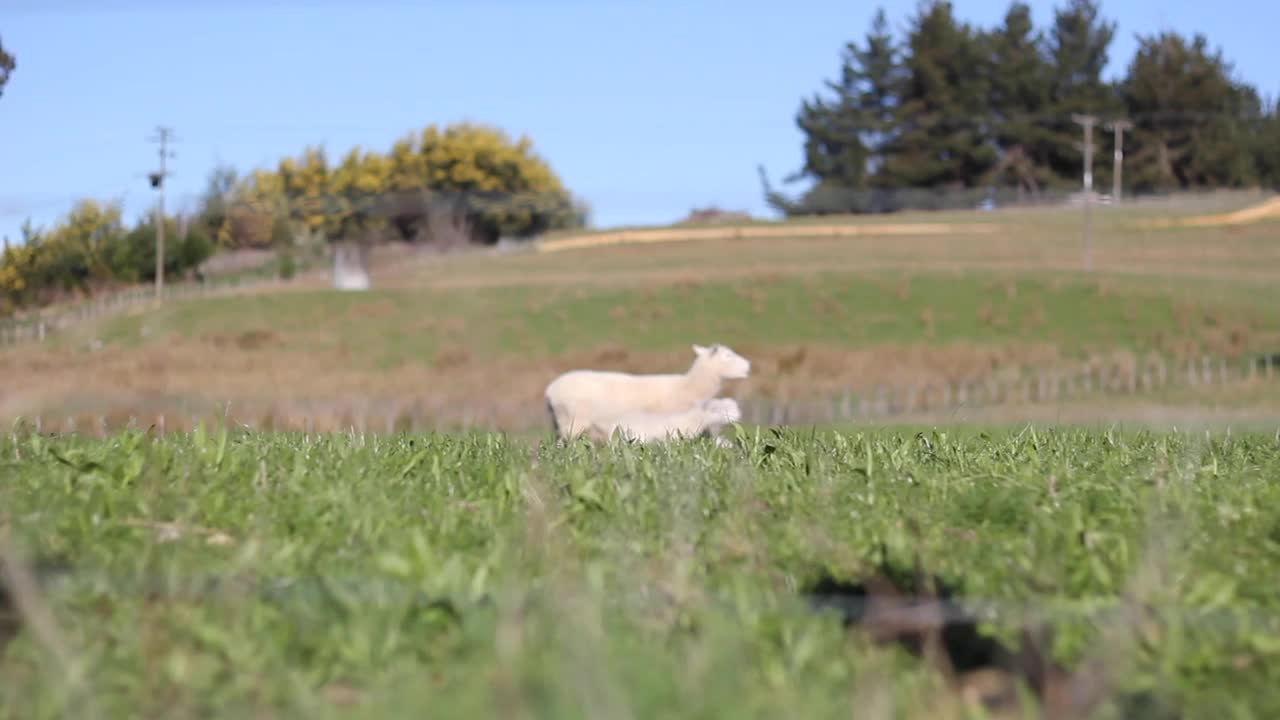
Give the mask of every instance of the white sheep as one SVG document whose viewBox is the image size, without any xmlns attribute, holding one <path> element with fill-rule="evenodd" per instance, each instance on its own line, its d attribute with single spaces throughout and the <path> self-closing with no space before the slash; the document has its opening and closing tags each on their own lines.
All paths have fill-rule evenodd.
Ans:
<svg viewBox="0 0 1280 720">
<path fill-rule="evenodd" d="M 586 370 L 569 371 L 557 377 L 546 387 L 544 395 L 556 435 L 564 441 L 585 432 L 596 421 L 607 422 L 614 418 L 633 412 L 668 414 L 687 411 L 718 395 L 725 380 L 747 378 L 750 372 L 750 362 L 725 345 L 714 344 L 709 347 L 692 345 L 696 358 L 684 374 L 634 374 L 616 371 Z"/>
<path fill-rule="evenodd" d="M 633 411 L 611 419 L 594 421 L 586 431 L 588 437 L 600 441 L 606 441 L 616 433 L 624 439 L 644 443 L 693 438 L 709 431 L 714 432 L 724 425 L 740 421 L 742 416 L 738 403 L 733 398 L 712 398 L 682 412 L 664 413 Z"/>
</svg>

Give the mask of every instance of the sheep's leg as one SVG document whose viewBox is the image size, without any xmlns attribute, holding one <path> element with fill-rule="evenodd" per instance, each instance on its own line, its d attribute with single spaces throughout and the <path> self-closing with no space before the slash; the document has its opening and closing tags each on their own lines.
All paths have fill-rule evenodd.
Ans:
<svg viewBox="0 0 1280 720">
<path fill-rule="evenodd" d="M 548 400 L 546 403 L 546 407 L 550 416 L 553 433 L 553 438 L 557 447 L 564 447 L 563 437 L 557 415 L 552 403 Z"/>
<path fill-rule="evenodd" d="M 592 423 L 584 433 L 587 438 L 596 443 L 607 443 L 611 440 L 612 432 L 607 430 L 599 425 Z"/>
</svg>

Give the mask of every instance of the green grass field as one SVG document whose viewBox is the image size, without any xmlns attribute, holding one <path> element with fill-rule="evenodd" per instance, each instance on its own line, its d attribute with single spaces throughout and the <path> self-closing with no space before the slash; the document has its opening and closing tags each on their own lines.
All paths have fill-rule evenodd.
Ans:
<svg viewBox="0 0 1280 720">
<path fill-rule="evenodd" d="M 1208 356 L 1238 360 L 1280 351 L 1280 224 L 1140 230 L 1134 222 L 1171 214 L 1169 208 L 1138 204 L 1095 213 L 1094 271 L 1082 272 L 1080 214 L 1062 209 L 917 214 L 834 222 L 994 224 L 995 232 L 682 241 L 573 250 L 415 258 L 397 254 L 374 266 L 375 291 L 339 294 L 313 279 L 255 294 L 171 303 L 68 329 L 45 344 L 0 348 L 0 417 L 13 431 L 0 438 L 0 718 L 655 717 L 825 717 L 910 718 L 1016 717 L 1017 694 L 1055 718 L 1272 718 L 1280 711 L 1280 525 L 1272 509 L 1280 498 L 1280 376 L 1233 384 L 1180 386 L 1136 396 L 1103 393 L 1033 406 L 976 407 L 822 427 L 736 427 L 730 449 L 696 441 L 661 447 L 549 445 L 540 391 L 556 373 L 578 366 L 678 372 L 691 362 L 690 343 L 726 342 L 753 360 L 752 378 L 726 387 L 733 397 L 830 400 L 851 387 L 902 386 L 1153 353 L 1176 362 Z M 462 412 L 501 399 L 529 408 L 483 420 L 484 433 L 268 433 L 234 426 L 297 411 L 321 426 L 347 427 L 351 408 L 425 400 Z M 930 576 L 950 587 L 957 615 L 941 634 L 881 614 L 924 594 Z M 56 434 L 64 419 L 148 426 L 167 414 L 169 431 Z M 848 627 L 820 602 L 852 601 L 861 591 L 878 604 Z M 177 433 L 183 417 L 225 415 L 232 429 Z M 1237 209 L 1238 198 L 1205 197 L 1172 215 Z M 9 420 L 44 416 L 43 435 Z"/>
<path fill-rule="evenodd" d="M 464 344 L 475 355 L 549 357 L 564 349 L 614 343 L 642 352 L 678 347 L 690 338 L 714 337 L 734 345 L 828 343 L 854 347 L 923 341 L 991 343 L 1044 341 L 1074 352 L 1127 346 L 1145 350 L 1183 334 L 1193 340 L 1204 329 L 1230 324 L 1255 334 L 1280 324 L 1280 312 L 1272 292 L 1200 302 L 1132 281 L 1104 285 L 1079 278 L 936 273 L 913 276 L 902 272 L 874 276 L 828 273 L 766 281 L 744 280 L 660 288 L 650 291 L 596 289 L 589 293 L 501 287 L 471 294 L 380 289 L 359 295 L 313 292 L 239 297 L 177 304 L 157 314 L 120 318 L 106 324 L 99 336 L 113 346 L 136 347 L 173 336 L 181 340 L 258 331 L 272 334 L 276 345 L 304 352 L 333 351 L 343 342 L 352 348 L 351 358 L 376 368 L 434 359 L 441 351 Z M 447 308 L 447 316 L 422 311 L 432 307 Z"/>
<path fill-rule="evenodd" d="M 599 447 L 540 448 L 496 435 L 358 437 L 202 432 L 159 440 L 134 432 L 99 441 L 18 433 L 0 442 L 0 539 L 37 570 L 32 604 L 49 612 L 44 624 L 29 620 L 11 587 L 0 615 L 0 717 L 334 718 L 449 717 L 979 717 L 963 698 L 1009 696 L 1023 664 L 994 670 L 960 654 L 982 639 L 1015 648 L 1021 627 L 1048 627 L 1043 651 L 1059 668 L 1053 687 L 1097 701 L 1092 718 L 1272 718 L 1280 709 L 1280 602 L 1272 581 L 1280 563 L 1280 525 L 1271 509 L 1280 501 L 1280 458 L 1274 436 L 1129 433 L 1026 428 L 990 436 L 964 431 L 744 434 L 733 449 L 693 441 L 665 448 Z M 899 646 L 873 644 L 868 624 L 842 629 L 836 611 L 817 611 L 813 592 L 822 577 L 853 584 L 883 569 L 907 588 L 916 562 L 951 588 L 960 607 L 988 607 L 969 639 L 942 637 L 956 674 Z M 1008 704 L 989 717 L 1012 717 Z"/>
</svg>

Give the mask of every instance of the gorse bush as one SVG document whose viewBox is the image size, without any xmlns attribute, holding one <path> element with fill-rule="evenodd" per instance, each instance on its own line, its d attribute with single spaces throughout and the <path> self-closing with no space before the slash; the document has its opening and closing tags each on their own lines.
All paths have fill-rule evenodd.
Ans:
<svg viewBox="0 0 1280 720">
<path fill-rule="evenodd" d="M 211 198 L 216 198 L 216 237 L 227 247 L 261 247 L 278 241 L 280 221 L 286 222 L 291 235 L 335 241 L 376 241 L 390 239 L 430 242 L 445 242 L 432 234 L 432 217 L 442 214 L 466 223 L 472 241 L 491 243 L 503 236 L 525 237 L 553 229 L 576 227 L 586 223 L 586 213 L 526 136 L 514 140 L 496 127 L 465 123 L 440 128 L 434 125 L 400 140 L 385 154 L 354 147 L 335 165 L 322 147 L 307 147 L 299 156 L 282 159 L 275 170 L 258 170 L 235 182 L 224 171 L 211 177 Z"/>
<path fill-rule="evenodd" d="M 118 204 L 103 204 L 84 199 L 55 227 L 45 232 L 26 227 L 23 244 L 7 248 L 0 262 L 0 311 L 11 311 L 24 306 L 47 303 L 69 295 L 88 294 L 113 286 L 154 280 L 156 243 L 154 219 L 150 215 L 130 230 L 124 226 Z M 165 275 L 180 277 L 207 259 L 213 252 L 213 243 L 198 224 L 194 224 L 181 234 L 176 219 L 166 218 Z"/>
</svg>

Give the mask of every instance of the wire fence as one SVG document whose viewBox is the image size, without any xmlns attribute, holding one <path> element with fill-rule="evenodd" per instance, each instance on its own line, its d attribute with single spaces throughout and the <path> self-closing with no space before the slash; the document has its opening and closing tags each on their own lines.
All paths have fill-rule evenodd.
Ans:
<svg viewBox="0 0 1280 720">
<path fill-rule="evenodd" d="M 1011 416 L 1027 409 L 1143 398 L 1153 402 L 1178 393 L 1220 393 L 1230 390 L 1257 393 L 1280 390 L 1280 353 L 1231 358 L 1208 355 L 1182 360 L 1160 356 L 1082 363 L 1074 366 L 1024 367 L 1005 374 L 980 378 L 852 387 L 842 392 L 818 397 L 750 396 L 740 399 L 743 425 L 771 426 L 826 425 L 922 420 L 952 417 L 960 411 L 1006 410 Z M 287 432 L 381 434 L 478 431 L 532 432 L 550 431 L 549 413 L 541 396 L 485 402 L 480 399 L 463 403 L 439 397 L 370 398 L 348 401 L 329 399 L 229 400 L 218 403 L 191 401 L 182 409 L 171 403 L 108 397 L 84 398 L 84 405 L 111 409 L 103 411 L 73 411 L 30 414 L 12 421 L 40 432 L 71 433 L 101 437 L 129 429 L 148 429 L 158 433 L 191 431 L 199 425 Z M 1280 406 L 1274 416 L 1280 423 Z"/>
<path fill-rule="evenodd" d="M 1017 407 L 1062 403 L 1108 396 L 1156 396 L 1172 391 L 1254 385 L 1280 378 L 1280 355 L 1265 355 L 1231 359 L 1207 355 L 1183 361 L 1157 356 L 1131 363 L 1093 363 L 1080 366 L 1024 369 L 1015 376 L 876 387 L 869 390 L 850 390 L 835 398 L 795 402 L 759 402 L 752 404 L 750 418 L 758 424 L 834 423 L 947 413 L 966 408 Z"/>
<path fill-rule="evenodd" d="M 157 301 L 156 290 L 150 286 L 139 286 L 116 292 L 101 294 L 68 308 L 46 309 L 27 317 L 0 321 L 0 347 L 36 342 L 44 342 L 56 333 L 82 324 L 112 317 L 140 308 L 154 306 Z M 220 281 L 192 282 L 165 286 L 162 291 L 161 302 L 222 296 L 249 290 L 259 290 L 288 282 L 277 274 L 258 277 L 239 276 Z"/>
</svg>

